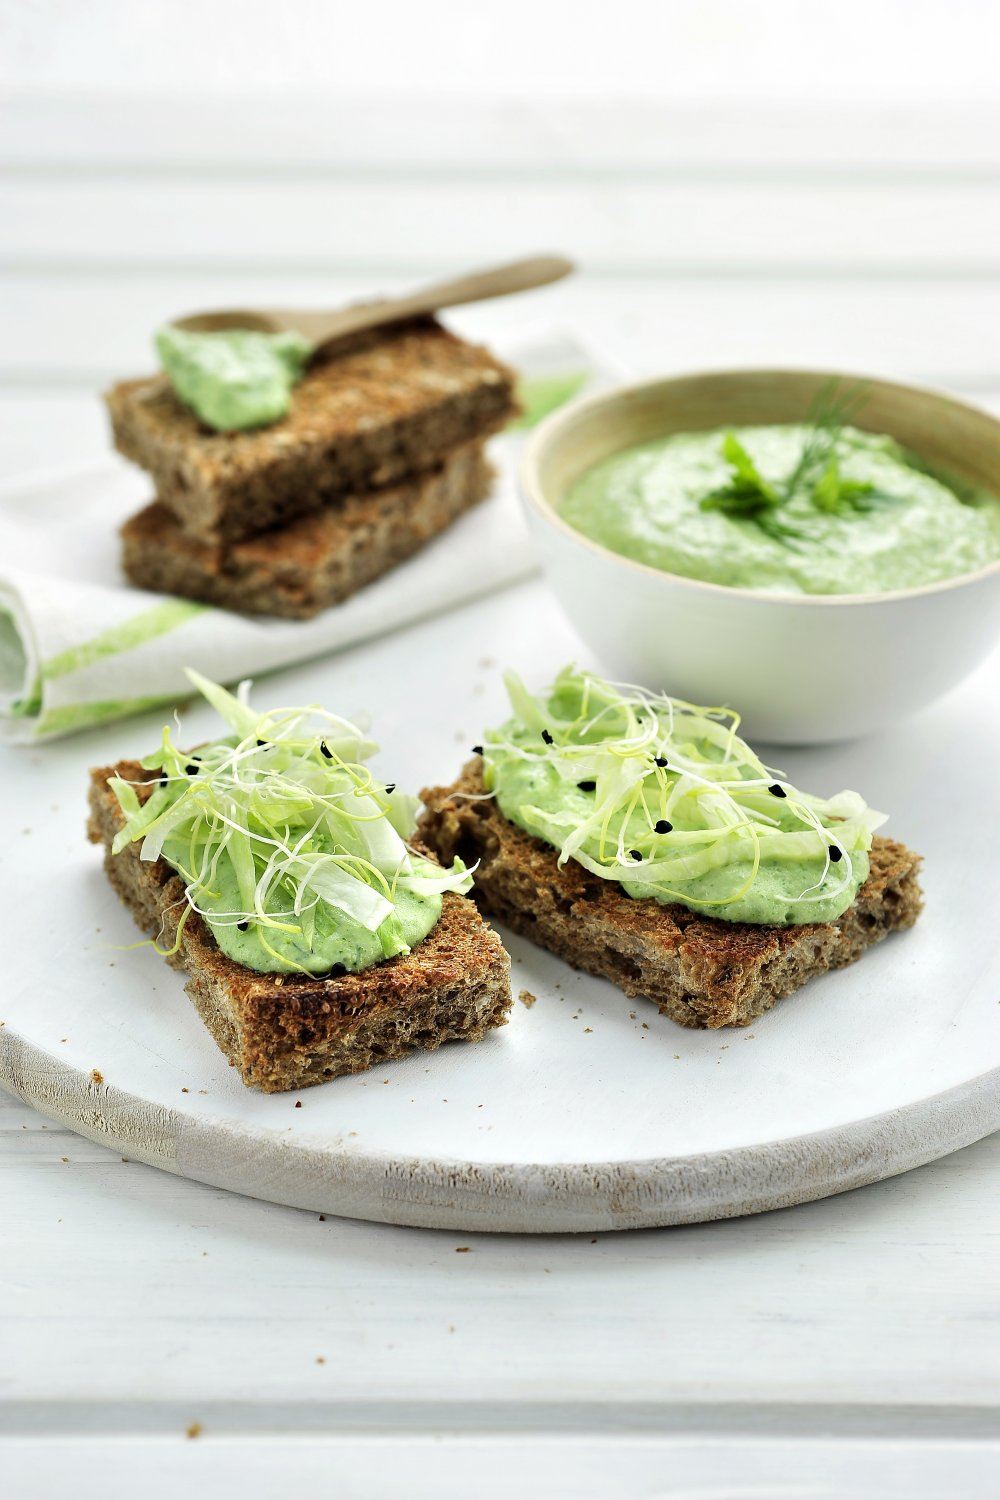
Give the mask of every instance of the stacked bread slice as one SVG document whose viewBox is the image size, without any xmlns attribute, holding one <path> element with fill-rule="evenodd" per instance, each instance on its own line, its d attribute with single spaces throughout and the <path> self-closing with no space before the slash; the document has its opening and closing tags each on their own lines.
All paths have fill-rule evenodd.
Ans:
<svg viewBox="0 0 1000 1500">
<path fill-rule="evenodd" d="M 257 614 L 304 619 L 349 596 L 421 548 L 488 492 L 491 478 L 484 443 L 516 414 L 513 373 L 484 349 L 459 339 L 429 318 L 359 335 L 312 365 L 295 389 L 288 417 L 268 427 L 237 433 L 212 433 L 179 401 L 164 375 L 118 383 L 106 396 L 117 448 L 152 476 L 157 498 L 127 522 L 122 530 L 125 573 L 135 585 Z"/>
</svg>

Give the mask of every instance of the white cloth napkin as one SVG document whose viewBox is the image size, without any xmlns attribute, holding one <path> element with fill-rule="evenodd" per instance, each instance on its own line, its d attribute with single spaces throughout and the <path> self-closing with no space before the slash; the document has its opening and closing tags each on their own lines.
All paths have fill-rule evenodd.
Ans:
<svg viewBox="0 0 1000 1500">
<path fill-rule="evenodd" d="M 57 737 L 187 696 L 191 689 L 183 671 L 189 665 L 224 683 L 346 647 L 512 583 L 530 573 L 536 564 L 516 493 L 516 465 L 524 431 L 515 428 L 493 440 L 489 453 L 499 473 L 493 494 L 410 560 L 342 604 L 304 623 L 247 617 L 128 587 L 120 571 L 117 527 L 151 495 L 148 477 L 110 456 L 107 465 L 8 486 L 0 496 L 0 738 L 22 743 Z M 504 353 L 522 377 L 528 423 L 582 389 L 608 383 L 609 373 L 571 337 L 554 335 Z"/>
</svg>

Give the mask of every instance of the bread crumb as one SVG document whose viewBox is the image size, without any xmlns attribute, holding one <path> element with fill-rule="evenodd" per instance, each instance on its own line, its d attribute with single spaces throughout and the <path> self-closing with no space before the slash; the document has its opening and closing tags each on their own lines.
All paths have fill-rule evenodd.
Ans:
<svg viewBox="0 0 1000 1500">
<path fill-rule="evenodd" d="M 524 988 L 519 993 L 518 999 L 526 1008 L 530 1009 L 537 1002 L 537 996 Z"/>
<path fill-rule="evenodd" d="M 189 1088 L 182 1086 L 181 1091 L 182 1093 L 187 1094 L 190 1092 Z"/>
<path fill-rule="evenodd" d="M 326 1221 L 326 1217 L 324 1214 L 320 1214 L 319 1217 L 319 1222 L 322 1222 L 321 1223 Z"/>
<path fill-rule="evenodd" d="M 649 1029 L 649 1024 L 643 1021 L 642 1025 L 642 1029 L 647 1030 Z"/>
<path fill-rule="evenodd" d="M 318 1365 L 324 1365 L 326 1362 L 325 1357 L 321 1356 L 317 1356 L 315 1359 L 315 1363 Z"/>
<path fill-rule="evenodd" d="M 91 1070 L 91 1079 L 94 1084 L 98 1086 L 102 1085 L 104 1081 L 103 1074 L 96 1068 Z"/>
<path fill-rule="evenodd" d="M 66 1156 L 62 1156 L 60 1160 L 64 1163 L 69 1163 L 70 1159 Z"/>
<path fill-rule="evenodd" d="M 471 1247 L 467 1246 L 460 1246 L 456 1248 L 456 1253 L 468 1253 Z"/>
<path fill-rule="evenodd" d="M 203 1427 L 200 1422 L 194 1421 L 188 1425 L 185 1431 L 185 1436 L 189 1439 L 195 1439 L 202 1435 Z"/>
<path fill-rule="evenodd" d="M 584 1034 L 592 1033 L 593 1029 L 594 1028 L 588 1027 L 583 1028 Z"/>
<path fill-rule="evenodd" d="M 301 1108 L 302 1104 L 301 1100 L 296 1100 L 294 1106 L 297 1109 Z"/>
</svg>

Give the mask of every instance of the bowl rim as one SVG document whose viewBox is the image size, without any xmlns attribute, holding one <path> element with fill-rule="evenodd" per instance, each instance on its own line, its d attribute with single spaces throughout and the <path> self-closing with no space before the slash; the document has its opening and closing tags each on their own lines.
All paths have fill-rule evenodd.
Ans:
<svg viewBox="0 0 1000 1500">
<path fill-rule="evenodd" d="M 570 541 L 622 567 L 648 577 L 702 591 L 776 605 L 800 605 L 808 608 L 885 605 L 972 585 L 1000 571 L 1000 557 L 971 572 L 911 588 L 863 594 L 800 594 L 721 584 L 673 573 L 619 554 L 583 534 L 567 522 L 545 494 L 539 475 L 541 457 L 546 447 L 578 414 L 627 396 L 692 379 L 801 376 L 876 384 L 906 394 L 929 396 L 980 417 L 1000 430 L 1000 418 L 974 402 L 961 400 L 936 387 L 814 367 L 750 366 L 701 369 L 628 381 L 575 398 L 543 419 L 528 437 L 518 467 L 519 486 L 524 504 Z"/>
</svg>

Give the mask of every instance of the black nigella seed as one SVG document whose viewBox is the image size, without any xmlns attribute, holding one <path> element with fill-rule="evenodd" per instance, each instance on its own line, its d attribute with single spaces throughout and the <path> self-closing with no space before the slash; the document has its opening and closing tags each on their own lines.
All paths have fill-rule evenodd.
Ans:
<svg viewBox="0 0 1000 1500">
<path fill-rule="evenodd" d="M 553 742 L 553 738 L 551 734 L 547 729 L 542 729 L 541 736 L 542 740 L 547 744 L 551 745 Z"/>
<path fill-rule="evenodd" d="M 584 780 L 577 783 L 579 789 L 588 792 L 596 790 L 596 780 Z"/>
<path fill-rule="evenodd" d="M 197 764 L 193 763 L 188 763 L 185 768 L 185 773 L 190 776 L 198 775 L 199 768 Z"/>
<path fill-rule="evenodd" d="M 257 738 L 256 743 L 257 747 L 260 748 L 264 746 L 266 742 L 264 740 Z"/>
<path fill-rule="evenodd" d="M 474 745 L 472 748 L 472 754 L 482 756 L 483 754 L 483 745 Z"/>
<path fill-rule="evenodd" d="M 643 857 L 640 851 L 634 849 L 629 851 L 631 858 L 636 861 L 641 861 Z"/>
<path fill-rule="evenodd" d="M 320 748 L 321 754 L 328 759 L 332 759 L 332 754 L 324 742 L 320 742 Z"/>
<path fill-rule="evenodd" d="M 243 931 L 247 931 L 249 926 L 249 922 L 245 920 L 237 922 L 238 930 Z"/>
<path fill-rule="evenodd" d="M 386 794 L 391 794 L 395 789 L 396 785 L 397 784 L 393 783 L 386 784 L 384 789 Z"/>
<path fill-rule="evenodd" d="M 840 848 L 835 846 L 829 846 L 829 855 L 831 862 L 836 863 L 840 861 L 842 857 L 842 852 Z"/>
<path fill-rule="evenodd" d="M 785 798 L 787 795 L 784 789 L 778 784 L 776 783 L 769 786 L 768 790 L 770 794 L 778 798 Z"/>
<path fill-rule="evenodd" d="M 656 756 L 653 763 L 658 767 L 663 769 L 667 768 L 668 764 L 667 758 L 662 756 Z"/>
<path fill-rule="evenodd" d="M 660 819 L 654 824 L 655 830 L 658 834 L 666 834 L 671 832 L 673 828 L 672 823 L 665 819 Z"/>
</svg>

